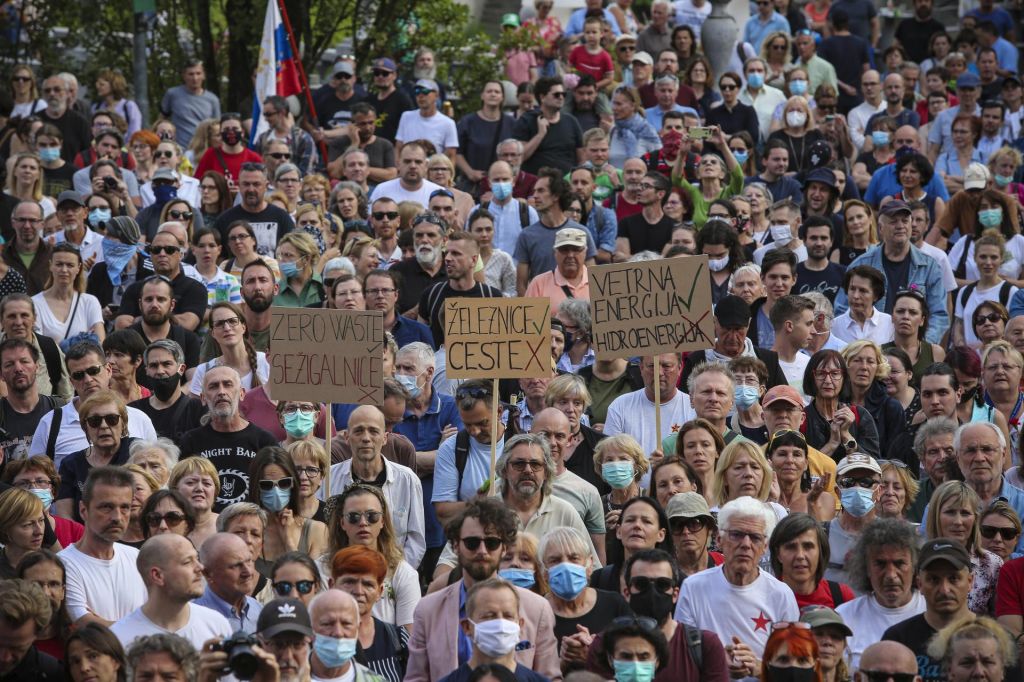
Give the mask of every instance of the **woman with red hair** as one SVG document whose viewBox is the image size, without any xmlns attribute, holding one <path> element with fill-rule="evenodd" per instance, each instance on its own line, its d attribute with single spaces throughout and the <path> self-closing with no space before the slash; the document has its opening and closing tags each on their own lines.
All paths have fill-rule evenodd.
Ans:
<svg viewBox="0 0 1024 682">
<path fill-rule="evenodd" d="M 780 622 L 773 624 L 771 634 L 765 646 L 760 677 L 761 682 L 822 682 L 822 673 L 820 668 L 818 644 L 807 622 Z"/>
</svg>

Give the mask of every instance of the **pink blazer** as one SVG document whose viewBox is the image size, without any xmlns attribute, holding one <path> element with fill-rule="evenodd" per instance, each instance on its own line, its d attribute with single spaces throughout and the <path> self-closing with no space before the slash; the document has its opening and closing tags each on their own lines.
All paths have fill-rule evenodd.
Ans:
<svg viewBox="0 0 1024 682">
<path fill-rule="evenodd" d="M 459 598 L 462 580 L 422 598 L 415 610 L 405 682 L 435 682 L 458 668 Z M 524 622 L 520 638 L 529 641 L 531 647 L 515 652 L 518 663 L 556 682 L 560 682 L 562 677 L 554 631 L 554 615 L 549 603 L 541 596 L 516 586 L 520 599 L 520 615 Z"/>
</svg>

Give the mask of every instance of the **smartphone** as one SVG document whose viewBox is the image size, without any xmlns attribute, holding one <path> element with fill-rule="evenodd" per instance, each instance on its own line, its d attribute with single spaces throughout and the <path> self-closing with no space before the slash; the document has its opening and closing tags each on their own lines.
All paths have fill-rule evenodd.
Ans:
<svg viewBox="0 0 1024 682">
<path fill-rule="evenodd" d="M 829 114 L 830 115 L 826 115 L 824 120 L 829 123 L 833 122 L 835 119 L 835 115 Z"/>
<path fill-rule="evenodd" d="M 697 140 L 710 139 L 712 131 L 711 127 L 700 126 L 695 126 L 688 129 L 690 139 Z"/>
</svg>

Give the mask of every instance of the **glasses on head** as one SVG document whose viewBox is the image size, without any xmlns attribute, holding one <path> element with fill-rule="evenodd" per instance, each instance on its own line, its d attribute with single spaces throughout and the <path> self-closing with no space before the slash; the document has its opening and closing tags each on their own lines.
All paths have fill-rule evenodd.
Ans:
<svg viewBox="0 0 1024 682">
<path fill-rule="evenodd" d="M 168 214 L 171 217 L 177 220 L 191 220 L 194 214 L 190 211 L 170 210 Z"/>
<path fill-rule="evenodd" d="M 841 488 L 847 489 L 849 488 L 858 487 L 870 489 L 880 484 L 880 480 L 872 476 L 865 476 L 861 477 L 842 477 L 837 479 L 837 485 Z"/>
<path fill-rule="evenodd" d="M 217 329 L 233 328 L 237 327 L 240 323 L 239 317 L 231 317 L 215 321 L 212 324 L 213 327 Z"/>
<path fill-rule="evenodd" d="M 525 472 L 528 467 L 531 472 L 539 472 L 543 470 L 545 466 L 544 461 L 519 460 L 508 462 L 508 466 L 517 472 Z"/>
<path fill-rule="evenodd" d="M 41 224 L 45 221 L 43 219 L 39 219 L 28 217 L 12 217 L 12 222 L 16 224 L 21 224 L 36 225 Z"/>
<path fill-rule="evenodd" d="M 759 545 L 765 542 L 766 536 L 762 534 L 758 533 L 736 530 L 729 529 L 724 531 L 724 532 L 731 542 L 740 542 L 747 538 L 749 538 L 752 544 Z"/>
<path fill-rule="evenodd" d="M 149 250 L 151 255 L 158 255 L 162 254 L 169 255 L 178 254 L 181 252 L 181 248 L 176 246 L 167 245 L 165 246 L 151 246 Z"/>
<path fill-rule="evenodd" d="M 482 386 L 469 386 L 463 385 L 456 389 L 456 400 L 460 401 L 468 398 L 472 398 L 478 400 L 487 400 L 491 398 L 492 394 L 490 389 Z"/>
<path fill-rule="evenodd" d="M 708 524 L 706 519 L 698 516 L 693 518 L 674 518 L 670 519 L 670 526 L 672 534 L 681 534 L 684 530 L 692 534 L 697 533 L 706 528 Z"/>
<path fill-rule="evenodd" d="M 86 376 L 95 377 L 103 370 L 103 365 L 95 365 L 82 370 L 75 371 L 70 373 L 70 378 L 74 381 L 82 381 Z"/>
<path fill-rule="evenodd" d="M 447 230 L 447 226 L 440 217 L 432 214 L 424 213 L 416 216 L 413 221 L 413 228 L 425 222 L 440 228 L 443 232 Z"/>
<path fill-rule="evenodd" d="M 801 440 L 807 442 L 804 434 L 797 430 L 787 429 L 782 429 L 775 432 L 770 439 L 767 447 L 770 450 L 777 439 L 788 436 L 794 436 Z"/>
<path fill-rule="evenodd" d="M 296 467 L 296 471 L 299 477 L 305 476 L 308 479 L 316 478 L 322 475 L 322 473 L 318 467 L 312 466 L 304 466 L 302 467 Z"/>
<path fill-rule="evenodd" d="M 185 522 L 186 518 L 184 514 L 178 511 L 170 511 L 162 514 L 158 512 L 152 512 L 147 515 L 145 519 L 148 527 L 152 528 L 156 528 L 160 526 L 162 522 L 167 524 L 168 528 L 173 528 L 179 526 Z"/>
<path fill-rule="evenodd" d="M 899 460 L 893 459 L 880 459 L 875 461 L 881 466 L 890 465 L 894 466 L 898 468 L 909 470 L 907 464 Z"/>
<path fill-rule="evenodd" d="M 381 519 L 383 515 L 381 511 L 369 510 L 361 512 L 355 511 L 346 513 L 345 516 L 346 521 L 351 525 L 358 525 L 362 520 L 364 516 L 368 524 L 372 525 L 378 523 Z"/>
<path fill-rule="evenodd" d="M 86 423 L 92 428 L 99 428 L 104 424 L 109 427 L 114 427 L 118 425 L 121 419 L 120 414 L 109 414 L 105 415 L 91 415 L 85 419 Z"/>
<path fill-rule="evenodd" d="M 282 581 L 271 583 L 276 594 L 280 597 L 288 597 L 292 592 L 294 588 L 300 595 L 307 595 L 311 593 L 316 583 L 310 580 L 301 580 L 296 582 L 288 581 Z"/>
<path fill-rule="evenodd" d="M 392 221 L 398 219 L 400 215 L 398 211 L 377 211 L 372 213 L 373 220 L 381 221 L 385 220 Z"/>
<path fill-rule="evenodd" d="M 1003 527 L 987 525 L 981 525 L 979 529 L 982 536 L 987 539 L 994 539 L 998 533 L 1002 540 L 1007 541 L 1014 540 L 1020 533 L 1013 527 Z"/>
<path fill-rule="evenodd" d="M 365 294 L 367 296 L 373 296 L 373 297 L 390 295 L 397 290 L 393 288 L 372 288 L 370 289 L 366 289 Z"/>
<path fill-rule="evenodd" d="M 290 476 L 275 480 L 267 479 L 262 479 L 257 482 L 261 491 L 267 492 L 271 491 L 275 488 L 285 491 L 290 490 L 293 485 L 293 480 Z"/>
<path fill-rule="evenodd" d="M 240 171 L 251 172 L 266 172 L 266 167 L 264 164 L 257 162 L 245 162 L 240 166 Z"/>
<path fill-rule="evenodd" d="M 903 682 L 914 682 L 918 673 L 894 673 L 882 671 L 872 671 L 861 669 L 858 671 L 863 677 L 867 678 L 868 682 Z"/>
<path fill-rule="evenodd" d="M 653 631 L 658 629 L 658 623 L 651 617 L 630 615 L 628 616 L 621 616 L 616 618 L 611 622 L 611 626 L 615 627 L 626 626 L 636 626 L 645 631 Z"/>
<path fill-rule="evenodd" d="M 446 189 L 439 189 L 432 192 L 429 196 L 429 200 L 439 196 L 446 197 L 454 200 L 454 194 L 450 190 Z M 447 166 L 442 168 L 431 169 L 433 170 L 441 170 L 448 171 Z"/>
<path fill-rule="evenodd" d="M 480 536 L 469 536 L 461 539 L 462 544 L 470 551 L 477 551 L 482 542 L 487 551 L 492 552 L 500 548 L 503 544 L 501 538 L 494 536 L 478 537 Z"/>
<path fill-rule="evenodd" d="M 669 592 L 675 585 L 674 579 L 667 577 L 650 578 L 645 576 L 632 576 L 629 583 L 631 588 L 639 592 L 646 592 L 653 586 L 656 592 Z"/>
</svg>

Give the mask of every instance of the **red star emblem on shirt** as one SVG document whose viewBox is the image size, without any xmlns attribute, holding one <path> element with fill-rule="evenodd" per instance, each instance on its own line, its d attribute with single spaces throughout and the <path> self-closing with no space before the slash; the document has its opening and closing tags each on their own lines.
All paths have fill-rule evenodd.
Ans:
<svg viewBox="0 0 1024 682">
<path fill-rule="evenodd" d="M 759 616 L 752 619 L 755 624 L 755 631 L 760 630 L 764 630 L 767 632 L 767 627 L 772 621 L 764 615 L 763 611 L 759 611 Z"/>
<path fill-rule="evenodd" d="M 671 432 L 673 433 L 677 433 L 681 430 L 681 425 L 679 424 L 672 424 L 671 428 Z"/>
</svg>

